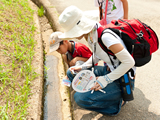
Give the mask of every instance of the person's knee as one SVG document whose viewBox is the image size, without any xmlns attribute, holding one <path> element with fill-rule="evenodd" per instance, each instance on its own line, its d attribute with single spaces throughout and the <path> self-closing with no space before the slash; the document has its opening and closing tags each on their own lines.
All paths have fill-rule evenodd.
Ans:
<svg viewBox="0 0 160 120">
<path fill-rule="evenodd" d="M 73 80 L 73 76 L 70 70 L 68 68 L 67 73 L 67 77 L 70 78 L 68 79 L 72 81 Z"/>
<path fill-rule="evenodd" d="M 74 95 L 74 99 L 78 106 L 85 108 L 87 106 L 89 106 L 93 104 L 93 101 L 90 99 L 89 98 L 87 94 L 85 96 L 84 93 L 80 93 L 76 92 Z"/>
<path fill-rule="evenodd" d="M 74 99 L 77 104 L 78 105 L 82 107 L 84 106 L 83 103 L 84 105 L 84 100 L 82 96 L 81 97 L 80 93 L 76 92 L 74 95 Z"/>
<path fill-rule="evenodd" d="M 67 71 L 67 75 L 70 75 L 71 73 L 72 72 L 68 69 Z"/>
<path fill-rule="evenodd" d="M 74 99 L 77 104 L 79 104 L 80 98 L 78 94 L 76 92 L 74 95 Z"/>
</svg>

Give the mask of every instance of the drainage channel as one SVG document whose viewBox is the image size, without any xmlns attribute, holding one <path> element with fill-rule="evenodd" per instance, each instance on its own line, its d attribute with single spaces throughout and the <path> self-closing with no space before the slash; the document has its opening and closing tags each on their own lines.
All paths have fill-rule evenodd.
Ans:
<svg viewBox="0 0 160 120">
<path fill-rule="evenodd" d="M 61 99 L 59 91 L 59 85 L 58 68 L 58 58 L 52 55 L 47 55 L 49 54 L 45 55 L 44 72 L 44 88 L 43 103 L 44 101 L 43 108 L 43 120 L 62 120 L 62 116 L 61 105 L 62 107 Z M 43 17 L 39 17 L 40 24 L 41 28 L 41 33 L 42 35 L 44 50 L 46 54 L 48 50 L 48 40 L 51 33 L 53 32 L 49 23 L 46 17 L 44 15 Z"/>
<path fill-rule="evenodd" d="M 58 92 L 59 88 L 59 80 L 57 75 L 58 71 L 54 68 L 57 68 L 58 60 L 55 56 L 53 56 L 49 55 L 51 56 L 46 56 L 45 67 L 45 72 L 46 78 L 45 76 L 44 91 L 44 107 L 43 111 L 44 115 L 42 116 L 44 116 L 44 120 L 62 120 L 61 110 L 60 105 L 61 107 L 61 103 L 60 100 L 61 102 L 60 96 Z"/>
</svg>

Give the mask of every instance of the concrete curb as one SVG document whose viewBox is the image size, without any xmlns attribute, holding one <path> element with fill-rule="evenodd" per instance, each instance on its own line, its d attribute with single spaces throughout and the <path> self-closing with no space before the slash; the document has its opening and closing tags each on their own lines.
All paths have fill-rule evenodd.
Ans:
<svg viewBox="0 0 160 120">
<path fill-rule="evenodd" d="M 34 14 L 34 18 L 33 16 L 35 23 L 35 25 L 36 29 L 34 39 L 37 43 L 35 47 L 35 51 L 37 51 L 39 52 L 35 52 L 35 54 L 32 62 L 32 66 L 34 66 L 35 70 L 36 73 L 40 75 L 41 76 L 39 76 L 32 81 L 32 85 L 30 89 L 31 89 L 31 93 L 35 94 L 33 95 L 31 95 L 28 101 L 28 102 L 30 105 L 27 110 L 28 112 L 29 110 L 29 116 L 28 114 L 27 119 L 29 119 L 40 120 L 42 116 L 42 109 L 43 103 L 42 105 L 43 88 L 43 48 L 42 37 L 40 33 L 41 33 L 40 30 L 41 29 L 37 14 L 35 12 Z M 29 4 L 33 10 L 37 11 L 37 7 L 34 3 L 29 0 Z"/>
<path fill-rule="evenodd" d="M 53 5 L 52 6 L 48 0 L 31 0 L 39 7 L 43 6 L 44 10 L 45 10 L 45 14 L 48 19 L 49 20 L 52 27 L 53 31 L 63 31 L 63 30 L 59 23 L 58 22 L 58 13 L 55 7 Z"/>
<path fill-rule="evenodd" d="M 63 30 L 59 23 L 58 22 L 58 13 L 55 7 L 53 5 L 52 6 L 48 0 L 32 0 L 32 2 L 33 2 L 39 7 L 43 6 L 45 15 L 49 21 L 51 26 L 54 32 L 55 31 L 63 31 Z M 69 93 L 70 89 L 68 87 L 60 85 L 60 91 L 61 97 L 62 107 L 63 119 L 66 120 L 71 120 L 72 118 L 72 116 L 70 104 L 70 97 Z M 63 64 L 64 76 L 66 73 L 66 69 L 67 67 L 63 60 L 63 59 L 59 61 L 61 61 L 63 62 L 59 64 Z M 58 78 L 61 79 L 63 78 Z"/>
</svg>

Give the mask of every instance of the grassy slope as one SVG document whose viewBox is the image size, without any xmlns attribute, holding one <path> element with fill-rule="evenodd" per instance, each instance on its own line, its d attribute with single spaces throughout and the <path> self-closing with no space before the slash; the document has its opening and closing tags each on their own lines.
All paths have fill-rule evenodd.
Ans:
<svg viewBox="0 0 160 120">
<path fill-rule="evenodd" d="M 30 95 L 30 90 L 31 82 L 37 75 L 31 65 L 34 53 L 35 42 L 33 38 L 35 29 L 34 25 L 33 16 L 33 10 L 31 10 L 28 4 L 28 0 L 0 0 L 0 118 L 3 119 L 25 119 L 28 113 L 27 112 L 27 107 L 29 106 L 27 103 L 28 98 Z"/>
</svg>

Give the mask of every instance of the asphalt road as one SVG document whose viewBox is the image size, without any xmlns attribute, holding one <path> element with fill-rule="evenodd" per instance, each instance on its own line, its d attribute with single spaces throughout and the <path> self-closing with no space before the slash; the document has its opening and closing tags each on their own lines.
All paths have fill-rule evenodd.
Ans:
<svg viewBox="0 0 160 120">
<path fill-rule="evenodd" d="M 140 68 L 137 68 L 137 72 L 135 86 L 134 96 L 135 100 L 129 103 L 123 107 L 119 115 L 115 117 L 111 117 L 105 116 L 104 115 L 89 111 L 81 109 L 80 107 L 76 106 L 75 102 L 72 99 L 74 114 L 74 119 L 77 120 L 89 120 L 93 119 L 104 120 L 108 119 L 117 120 L 121 119 L 126 120 L 134 120 L 132 119 L 141 120 L 160 120 L 160 71 L 159 73 L 160 65 L 159 61 L 160 59 L 160 50 L 159 50 L 153 54 L 151 62 L 144 66 Z M 150 26 L 154 29 L 160 39 L 160 1 L 158 0 L 128 0 L 129 6 L 129 19 L 136 18 L 140 19 L 142 21 Z M 71 5 L 74 5 L 84 11 L 87 10 L 97 10 L 99 9 L 94 6 L 94 0 L 49 0 L 56 8 L 59 14 L 67 7 Z"/>
</svg>

